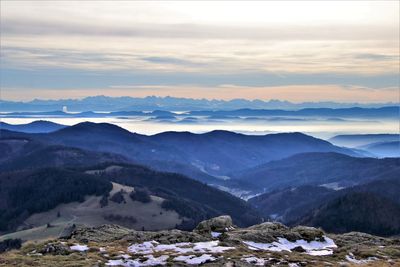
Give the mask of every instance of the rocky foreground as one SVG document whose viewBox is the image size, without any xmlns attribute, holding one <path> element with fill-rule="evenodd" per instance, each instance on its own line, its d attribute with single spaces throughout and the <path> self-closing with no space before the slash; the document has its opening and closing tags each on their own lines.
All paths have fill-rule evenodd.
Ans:
<svg viewBox="0 0 400 267">
<path fill-rule="evenodd" d="M 78 227 L 65 234 L 63 238 L 37 243 L 26 242 L 21 249 L 8 251 L 0 255 L 0 266 L 158 266 L 162 265 L 171 266 L 205 265 L 210 266 L 250 266 L 254 265 L 267 266 L 361 266 L 400 266 L 400 238 L 383 238 L 356 232 L 338 235 L 325 234 L 321 229 L 301 226 L 290 228 L 278 223 L 265 223 L 246 228 L 238 228 L 234 226 L 229 216 L 221 216 L 200 223 L 194 231 L 190 232 L 173 230 L 154 232 L 136 231 L 113 225 L 106 225 L 94 228 Z"/>
</svg>

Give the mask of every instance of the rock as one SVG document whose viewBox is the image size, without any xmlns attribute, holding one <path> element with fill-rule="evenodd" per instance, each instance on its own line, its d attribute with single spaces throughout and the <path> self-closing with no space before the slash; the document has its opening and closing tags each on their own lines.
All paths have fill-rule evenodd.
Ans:
<svg viewBox="0 0 400 267">
<path fill-rule="evenodd" d="M 154 240 L 163 244 L 170 244 L 184 242 L 198 242 L 207 241 L 207 238 L 197 233 L 193 232 L 189 232 L 178 230 L 167 230 L 155 232 L 147 231 L 137 231 L 128 229 L 121 226 L 115 225 L 104 225 L 97 227 L 81 227 L 77 229 L 72 233 L 71 237 L 82 243 L 95 242 L 108 242 L 118 240 L 123 240 L 134 243 L 139 243 Z"/>
<path fill-rule="evenodd" d="M 307 251 L 303 248 L 304 247 L 298 246 L 294 248 L 293 247 L 292 251 L 299 252 L 301 253 Z"/>
<path fill-rule="evenodd" d="M 135 231 L 116 225 L 103 225 L 96 227 L 86 227 L 82 226 L 74 230 L 70 236 L 70 238 L 74 238 L 78 241 L 85 243 L 90 242 L 108 242 L 112 241 L 119 240 Z"/>
<path fill-rule="evenodd" d="M 37 252 L 42 254 L 61 255 L 68 255 L 71 253 L 71 249 L 66 245 L 61 243 L 47 243 Z"/>
<path fill-rule="evenodd" d="M 225 232 L 231 229 L 233 229 L 233 225 L 231 217 L 227 215 L 216 217 L 211 219 L 200 222 L 194 230 L 194 232 L 200 233 L 201 234 L 210 233 L 211 231 L 218 232 Z"/>
<path fill-rule="evenodd" d="M 350 233 L 346 233 L 338 235 L 331 235 L 339 246 L 352 246 L 361 244 L 365 245 L 374 246 L 384 246 L 394 244 L 399 245 L 400 241 L 397 239 L 389 239 L 381 237 L 371 235 L 366 233 L 356 232 L 348 232 Z"/>
<path fill-rule="evenodd" d="M 232 231 L 226 232 L 224 236 L 219 239 L 228 243 L 237 245 L 239 243 L 244 240 L 249 241 L 260 243 L 271 243 L 277 241 L 279 237 L 285 238 L 290 241 L 294 242 L 294 241 L 302 239 L 307 241 L 311 241 L 316 240 L 323 241 L 324 232 L 318 228 L 300 226 L 292 228 L 287 227 L 280 223 L 274 222 L 268 222 L 242 229 L 236 229 Z"/>
<path fill-rule="evenodd" d="M 76 228 L 76 226 L 74 225 L 69 226 L 65 227 L 61 233 L 60 232 L 59 238 L 62 239 L 69 239 L 71 236 L 73 232 Z"/>
<path fill-rule="evenodd" d="M 208 241 L 209 239 L 197 233 L 178 230 L 164 230 L 166 231 L 153 232 L 145 231 L 147 232 L 137 231 L 123 238 L 130 242 L 140 243 L 141 242 L 153 240 L 163 244 L 172 244 L 184 242 L 197 242 Z"/>
<path fill-rule="evenodd" d="M 309 242 L 315 240 L 323 240 L 324 232 L 320 229 L 315 228 L 313 227 L 301 226 L 297 226 L 291 229 L 292 232 L 297 234 L 303 239 Z"/>
<path fill-rule="evenodd" d="M 277 231 L 285 231 L 289 228 L 284 225 L 280 223 L 276 222 L 266 222 L 264 223 L 258 224 L 250 227 L 247 229 L 252 230 L 258 230 L 271 232 L 272 231 L 276 232 Z"/>
</svg>

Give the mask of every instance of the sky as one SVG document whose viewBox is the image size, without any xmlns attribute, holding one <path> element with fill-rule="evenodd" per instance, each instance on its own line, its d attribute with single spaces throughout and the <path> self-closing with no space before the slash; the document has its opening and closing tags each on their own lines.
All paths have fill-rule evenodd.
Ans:
<svg viewBox="0 0 400 267">
<path fill-rule="evenodd" d="M 288 100 L 293 102 L 320 101 L 354 102 L 365 103 L 399 101 L 399 88 L 400 54 L 399 1 L 244 1 L 160 1 L 38 1 L 34 2 L 1 0 L 1 50 L 0 73 L 1 99 L 27 101 L 36 98 L 44 99 L 77 98 L 96 95 L 145 97 L 149 95 L 217 99 L 230 99 L 239 98 L 268 100 L 273 99 Z"/>
</svg>

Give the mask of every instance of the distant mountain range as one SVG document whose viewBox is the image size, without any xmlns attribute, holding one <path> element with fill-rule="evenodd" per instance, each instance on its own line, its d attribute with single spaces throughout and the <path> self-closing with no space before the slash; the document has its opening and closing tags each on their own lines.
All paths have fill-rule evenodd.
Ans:
<svg viewBox="0 0 400 267">
<path fill-rule="evenodd" d="M 178 118 L 183 120 L 179 122 L 191 123 L 195 123 L 200 117 L 209 120 L 226 120 L 239 119 L 265 121 L 266 119 L 273 120 L 301 120 L 304 118 L 322 118 L 330 120 L 336 120 L 341 121 L 348 118 L 353 119 L 362 118 L 367 119 L 397 119 L 399 115 L 399 109 L 395 106 L 388 106 L 377 108 L 361 108 L 357 107 L 345 108 L 310 108 L 295 110 L 269 109 L 248 109 L 226 110 L 201 110 L 181 112 L 175 112 L 160 110 L 155 110 L 150 112 L 138 111 L 127 111 L 97 112 L 89 111 L 72 113 L 63 111 L 23 112 L 12 112 L 0 114 L 2 117 L 19 118 L 35 118 L 39 117 L 46 118 L 50 118 L 55 117 L 60 118 L 94 118 L 117 117 L 121 118 L 136 117 L 146 117 L 150 120 L 161 121 L 168 121 L 170 122 L 177 121 Z"/>
<path fill-rule="evenodd" d="M 249 109 L 277 109 L 294 110 L 306 108 L 347 108 L 352 107 L 375 108 L 386 106 L 395 106 L 397 103 L 380 103 L 372 104 L 350 103 L 324 102 L 315 102 L 293 103 L 287 101 L 273 100 L 266 101 L 260 100 L 232 99 L 234 100 L 214 100 L 185 98 L 167 97 L 159 97 L 151 96 L 143 98 L 129 97 L 118 97 L 94 96 L 81 99 L 41 100 L 37 99 L 27 102 L 20 102 L 0 100 L 0 112 L 5 112 L 28 111 L 39 112 L 61 110 L 65 107 L 70 111 L 74 112 L 95 111 L 152 111 L 157 110 L 178 111 L 201 110 L 231 110 L 248 108 Z"/>
</svg>

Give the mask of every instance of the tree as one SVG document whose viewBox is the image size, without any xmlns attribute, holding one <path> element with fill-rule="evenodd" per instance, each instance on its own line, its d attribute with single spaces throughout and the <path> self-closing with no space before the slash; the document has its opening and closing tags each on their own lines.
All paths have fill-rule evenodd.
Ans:
<svg viewBox="0 0 400 267">
<path fill-rule="evenodd" d="M 134 187 L 136 189 L 129 194 L 130 198 L 134 201 L 138 201 L 143 203 L 147 203 L 151 202 L 151 199 L 149 191 L 145 188 Z"/>
</svg>

